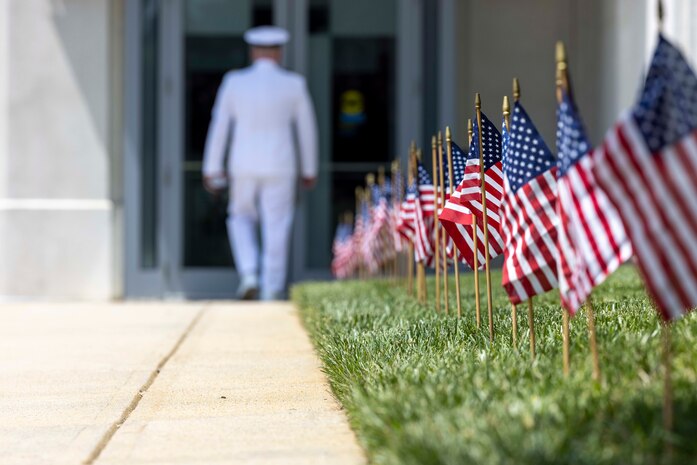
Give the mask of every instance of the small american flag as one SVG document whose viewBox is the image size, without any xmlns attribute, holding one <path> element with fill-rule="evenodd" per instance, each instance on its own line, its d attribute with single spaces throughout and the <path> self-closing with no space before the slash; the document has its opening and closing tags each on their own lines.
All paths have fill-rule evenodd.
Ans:
<svg viewBox="0 0 697 465">
<path fill-rule="evenodd" d="M 353 234 L 353 249 L 356 256 L 356 266 L 365 266 L 364 248 L 363 245 L 365 241 L 366 232 L 368 217 L 368 212 L 366 202 L 361 201 L 355 214 L 355 218 Z"/>
<path fill-rule="evenodd" d="M 414 185 L 413 190 L 407 193 L 407 196 L 413 198 L 413 220 L 412 218 L 413 232 L 414 258 L 416 262 L 421 262 L 426 264 L 430 263 L 433 257 L 433 238 L 429 226 L 429 220 L 425 217 L 418 194 L 418 187 Z"/>
<path fill-rule="evenodd" d="M 588 297 L 594 287 L 599 285 L 624 262 L 632 256 L 632 248 L 618 213 L 603 190 L 599 187 L 592 171 L 597 151 L 592 153 L 579 115 L 573 101 L 568 93 L 563 92 L 563 97 L 557 109 L 558 195 L 557 212 L 559 218 L 558 241 L 559 254 L 558 267 L 559 286 L 562 304 L 572 316 Z"/>
<path fill-rule="evenodd" d="M 593 171 L 599 183 L 618 210 L 634 248 L 639 267 L 664 319 L 671 320 L 676 319 L 697 306 L 697 77 L 679 51 L 660 35 L 639 101 L 607 134 L 599 151 Z"/>
<path fill-rule="evenodd" d="M 556 161 L 520 103 L 516 101 L 513 111 L 509 144 L 503 158 L 504 187 L 502 232 L 505 246 L 504 251 L 503 284 L 512 303 L 517 304 L 557 287 L 557 239 L 558 217 L 556 213 L 557 184 L 556 179 Z"/>
<path fill-rule="evenodd" d="M 403 178 L 400 172 L 393 173 L 392 186 L 392 203 L 390 223 L 391 227 L 390 228 L 395 253 L 401 253 L 404 249 L 404 240 L 399 231 L 399 227 L 401 223 L 401 203 L 404 198 Z"/>
<path fill-rule="evenodd" d="M 379 267 L 379 263 L 378 258 L 375 253 L 375 245 L 374 238 L 372 233 L 373 229 L 372 225 L 373 217 L 373 208 L 369 207 L 369 202 L 363 202 L 361 206 L 361 229 L 359 238 L 360 240 L 360 252 L 362 262 L 368 271 L 372 273 L 376 272 Z"/>
<path fill-rule="evenodd" d="M 461 194 L 460 183 L 449 197 L 445 205 L 439 214 L 439 220 L 454 245 L 457 249 L 459 253 L 459 258 L 470 266 L 470 268 L 474 268 L 474 248 L 473 239 L 472 212 L 467 208 L 461 204 L 460 199 Z M 465 166 L 466 156 L 460 147 L 455 142 L 451 142 L 451 147 L 453 166 L 453 176 L 456 181 L 463 178 L 465 171 Z M 454 252 L 449 255 L 453 256 Z M 447 173 L 447 165 L 445 168 Z"/>
<path fill-rule="evenodd" d="M 417 161 L 417 182 L 418 196 L 414 192 L 415 197 L 414 204 L 414 220 L 415 238 L 414 242 L 415 250 L 415 260 L 429 265 L 433 262 L 434 253 L 433 240 L 433 225 L 434 203 L 435 197 L 432 180 L 421 161 Z"/>
<path fill-rule="evenodd" d="M 415 237 L 415 224 L 414 220 L 415 200 L 418 192 L 418 188 L 414 182 L 411 186 L 408 186 L 405 196 L 400 208 L 399 217 L 397 224 L 396 230 L 404 239 L 413 244 Z"/>
<path fill-rule="evenodd" d="M 428 172 L 420 160 L 417 163 L 417 180 L 419 197 L 425 217 L 433 216 L 435 207 L 435 193 L 432 180 Z"/>
<path fill-rule="evenodd" d="M 340 223 L 337 228 L 333 244 L 333 257 L 331 267 L 334 276 L 340 279 L 345 279 L 351 276 L 355 268 L 355 264 L 352 231 L 352 226 L 344 223 Z"/>
<path fill-rule="evenodd" d="M 444 197 L 445 203 L 439 203 L 439 218 L 443 213 L 451 196 L 450 187 L 452 182 L 453 192 L 457 187 L 464 174 L 466 158 L 460 149 L 451 152 L 452 164 L 453 180 L 450 179 L 450 171 L 448 167 L 447 146 L 444 144 L 442 148 L 443 152 L 443 163 L 442 167 L 444 180 Z M 455 258 L 456 247 L 453 238 L 446 235 L 446 255 L 451 262 Z"/>
<path fill-rule="evenodd" d="M 494 258 L 503 252 L 503 238 L 501 234 L 501 225 L 500 212 L 503 193 L 502 152 L 502 136 L 486 116 L 482 112 L 482 138 L 484 169 L 485 191 L 487 206 L 487 215 L 489 239 L 489 251 L 490 257 Z M 483 257 L 485 253 L 483 235 L 483 211 L 481 191 L 481 167 L 480 162 L 479 139 L 480 134 L 476 120 L 473 125 L 473 136 L 467 160 L 467 165 L 461 187 L 462 194 L 460 201 L 478 218 L 478 228 L 481 232 L 479 241 Z"/>
</svg>

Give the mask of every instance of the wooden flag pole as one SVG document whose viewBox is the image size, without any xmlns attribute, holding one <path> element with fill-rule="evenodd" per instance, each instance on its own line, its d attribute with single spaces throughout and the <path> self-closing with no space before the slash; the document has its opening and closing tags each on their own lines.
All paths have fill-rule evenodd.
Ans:
<svg viewBox="0 0 697 465">
<path fill-rule="evenodd" d="M 530 337 L 530 348 L 531 358 L 534 359 L 536 354 L 535 346 L 536 346 L 535 336 L 534 321 L 534 302 L 531 296 L 528 301 L 528 322 Z M 514 77 L 513 80 L 513 96 L 514 102 L 518 102 L 520 98 L 520 87 L 518 78 Z"/>
<path fill-rule="evenodd" d="M 421 303 L 423 303 L 423 294 L 422 275 L 421 270 L 422 262 L 417 262 L 415 258 L 414 262 L 415 272 L 415 284 L 416 294 L 417 300 Z M 414 179 L 417 179 L 417 185 L 418 187 L 417 170 L 417 162 L 416 145 L 414 144 L 410 155 L 411 163 L 411 174 Z"/>
<path fill-rule="evenodd" d="M 478 244 L 477 221 L 476 215 L 472 215 L 472 222 L 473 230 L 472 234 L 473 238 L 473 254 L 475 297 L 476 324 L 478 329 L 481 327 L 480 287 L 479 282 Z M 468 147 L 471 146 L 473 137 L 473 124 L 471 119 L 468 119 Z"/>
<path fill-rule="evenodd" d="M 437 157 L 437 142 L 436 137 L 434 134 L 431 139 L 432 153 L 433 187 L 434 191 L 434 225 L 433 229 L 435 261 L 435 308 L 438 313 L 441 309 L 440 269 L 440 242 L 438 212 L 438 188 L 437 175 L 438 177 Z"/>
<path fill-rule="evenodd" d="M 599 362 L 599 356 L 596 333 L 594 312 L 590 294 L 586 301 L 586 307 L 588 319 L 589 338 L 593 367 L 593 380 L 599 382 L 601 378 L 601 374 Z M 568 68 L 565 49 L 563 42 L 559 41 L 556 45 L 557 79 L 557 99 L 560 103 L 562 99 L 562 89 L 570 93 L 568 74 Z"/>
<path fill-rule="evenodd" d="M 517 349 L 517 335 L 518 331 L 517 316 L 517 308 L 516 304 L 512 304 L 511 314 L 512 322 L 512 342 L 514 349 Z M 503 99 L 502 110 L 504 119 L 504 123 L 507 131 L 510 132 L 510 105 L 509 101 L 508 96 L 504 96 Z"/>
<path fill-rule="evenodd" d="M 562 307 L 562 319 L 563 341 L 563 374 L 568 377 L 569 373 L 570 360 L 569 359 L 569 313 Z"/>
<path fill-rule="evenodd" d="M 385 185 L 386 181 L 385 176 L 385 170 L 384 166 L 379 166 L 378 169 L 377 180 L 377 184 L 382 195 Z M 383 277 L 387 277 L 387 264 L 383 257 L 381 257 L 379 268 L 379 274 Z M 384 246 L 387 242 L 384 239 L 385 230 L 381 230 L 379 240 L 382 245 L 383 243 L 382 252 L 385 253 Z"/>
<path fill-rule="evenodd" d="M 401 178 L 399 182 L 396 181 L 400 175 L 400 165 L 398 160 L 394 160 L 391 164 L 391 181 L 392 221 L 389 223 L 396 227 L 394 221 L 395 217 L 394 214 L 399 211 L 398 209 L 401 204 L 401 187 L 402 185 Z M 389 234 L 392 234 L 392 240 L 394 251 L 391 263 L 391 273 L 393 282 L 397 284 L 399 279 L 398 266 L 398 258 L 396 236 L 394 232 L 390 230 Z M 397 187 L 399 187 L 399 192 L 397 191 Z"/>
<path fill-rule="evenodd" d="M 672 332 L 671 323 L 666 321 L 662 321 L 662 357 L 664 376 L 663 420 L 664 430 L 664 441 L 665 455 L 667 459 L 671 458 L 673 451 L 673 446 L 670 436 L 673 431 L 674 423 L 674 408 L 672 382 Z"/>
<path fill-rule="evenodd" d="M 414 296 L 414 263 L 415 259 L 414 254 L 414 246 L 413 242 L 409 241 L 408 245 L 407 260 L 407 291 L 409 296 Z M 408 159 L 407 174 L 407 178 L 408 186 L 411 186 L 414 180 L 413 173 L 412 156 L 410 151 L 410 155 Z"/>
<path fill-rule="evenodd" d="M 587 314 L 589 330 L 590 342 L 592 359 L 593 369 L 593 380 L 597 382 L 601 381 L 601 374 L 599 362 L 599 355 L 596 338 L 594 310 L 592 304 L 591 296 L 589 295 L 585 303 Z"/>
<path fill-rule="evenodd" d="M 366 187 L 364 191 L 364 197 L 369 209 L 373 206 L 373 188 L 375 184 L 375 173 L 368 173 L 365 179 L 366 183 Z M 375 272 L 371 272 L 366 266 L 366 277 L 375 277 Z M 371 225 L 373 220 L 373 212 L 371 212 L 370 215 Z M 379 266 L 378 269 L 379 272 Z"/>
<path fill-rule="evenodd" d="M 664 8 L 662 0 L 657 0 L 657 15 L 658 29 L 659 33 L 663 31 L 664 12 Z"/>
<path fill-rule="evenodd" d="M 530 337 L 530 348 L 531 358 L 534 359 L 536 355 L 536 343 L 535 339 L 534 318 L 534 309 L 533 296 L 528 301 L 528 318 Z"/>
<path fill-rule="evenodd" d="M 362 208 L 363 188 L 358 185 L 355 189 L 355 201 L 356 215 L 362 215 Z M 363 279 L 363 265 L 362 260 L 359 260 L 358 265 L 356 271 L 356 278 Z M 357 250 L 353 252 L 358 252 Z"/>
<path fill-rule="evenodd" d="M 418 268 L 419 276 L 420 276 L 422 299 L 422 303 L 425 304 L 428 296 L 426 282 L 425 264 L 422 262 L 420 262 Z M 420 148 L 417 148 L 416 155 L 417 160 L 420 161 L 422 160 L 422 152 Z M 414 164 L 414 169 L 416 169 L 418 165 Z M 417 176 L 417 173 L 414 174 Z"/>
<path fill-rule="evenodd" d="M 566 78 L 566 61 L 563 43 L 560 40 L 556 45 L 556 61 L 557 65 L 556 82 L 556 95 L 558 103 L 561 103 L 563 97 L 562 94 L 562 90 L 567 83 Z M 563 345 L 563 372 L 564 376 L 569 376 L 570 356 L 569 347 L 570 343 L 569 330 L 569 313 L 562 307 L 562 323 Z"/>
<path fill-rule="evenodd" d="M 449 187 L 449 195 L 453 196 L 455 180 L 453 175 L 452 148 L 452 140 L 450 127 L 446 126 L 446 149 L 448 165 L 448 175 L 450 180 Z M 461 316 L 461 294 L 459 274 L 459 269 L 457 255 L 457 250 L 455 247 L 453 261 L 455 281 L 457 315 L 459 319 Z"/>
<path fill-rule="evenodd" d="M 440 229 L 443 266 L 443 288 L 444 310 L 446 315 L 449 314 L 449 303 L 448 280 L 447 246 L 447 236 L 444 228 L 438 228 Z M 439 172 L 439 186 L 440 192 L 437 197 L 441 200 L 440 205 L 445 206 L 444 172 L 443 171 L 443 160 L 442 131 L 438 132 L 437 144 Z M 438 202 L 436 202 L 435 208 L 438 209 Z"/>
<path fill-rule="evenodd" d="M 479 93 L 475 94 L 475 105 L 476 115 L 479 132 L 479 136 L 478 140 L 480 157 L 480 179 L 483 219 L 484 248 L 485 250 L 485 266 L 487 293 L 487 305 L 489 324 L 489 331 L 490 341 L 493 342 L 494 336 L 492 291 L 491 284 L 490 261 L 488 229 L 488 220 L 486 195 L 484 162 L 483 153 L 483 147 L 481 107 L 481 98 Z"/>
</svg>

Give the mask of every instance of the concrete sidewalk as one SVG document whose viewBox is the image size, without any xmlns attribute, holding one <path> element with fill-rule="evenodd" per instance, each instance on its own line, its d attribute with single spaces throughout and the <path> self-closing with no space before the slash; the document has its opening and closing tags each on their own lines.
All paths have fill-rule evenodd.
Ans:
<svg viewBox="0 0 697 465">
<path fill-rule="evenodd" d="M 319 368 L 319 363 L 293 309 L 289 304 L 172 304 L 155 303 L 149 304 L 62 304 L 0 305 L 0 456 L 3 464 L 62 464 L 97 463 L 101 464 L 242 463 L 363 463 L 363 455 Z"/>
</svg>

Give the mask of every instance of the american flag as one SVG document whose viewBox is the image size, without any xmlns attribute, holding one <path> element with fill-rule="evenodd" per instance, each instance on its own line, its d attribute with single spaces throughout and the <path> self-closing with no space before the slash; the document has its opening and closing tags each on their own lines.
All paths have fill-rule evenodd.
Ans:
<svg viewBox="0 0 697 465">
<path fill-rule="evenodd" d="M 355 218 L 353 234 L 353 249 L 356 256 L 356 266 L 365 265 L 364 253 L 363 252 L 364 248 L 363 245 L 365 241 L 366 232 L 369 219 L 368 208 L 365 201 L 361 201 L 355 214 Z"/>
<path fill-rule="evenodd" d="M 375 245 L 372 232 L 373 230 L 372 224 L 374 216 L 374 208 L 371 208 L 368 201 L 364 201 L 361 206 L 361 217 L 360 246 L 359 250 L 361 255 L 361 259 L 367 270 L 372 273 L 376 272 L 378 270 L 379 266 L 378 258 L 375 253 Z"/>
<path fill-rule="evenodd" d="M 401 206 L 400 202 L 402 202 L 404 193 L 403 188 L 403 180 L 400 172 L 394 172 L 392 182 L 392 203 L 390 223 L 391 225 L 390 229 L 395 252 L 396 253 L 402 252 L 404 249 L 404 240 L 399 231 L 399 227 L 401 223 Z"/>
<path fill-rule="evenodd" d="M 593 171 L 599 183 L 618 210 L 634 248 L 640 270 L 649 289 L 664 319 L 671 320 L 676 319 L 697 306 L 697 77 L 679 51 L 660 35 L 659 41 L 652 60 L 639 101 L 607 134 L 597 156 Z"/>
<path fill-rule="evenodd" d="M 461 150 L 451 152 L 452 162 L 453 180 L 450 179 L 450 171 L 448 167 L 447 147 L 444 143 L 442 150 L 443 150 L 443 161 L 442 166 L 444 182 L 444 195 L 439 200 L 445 200 L 445 202 L 439 204 L 439 219 L 451 198 L 450 186 L 452 182 L 453 192 L 457 187 L 464 173 L 466 158 Z M 452 238 L 446 235 L 446 254 L 449 259 L 453 260 L 457 249 Z"/>
<path fill-rule="evenodd" d="M 580 117 L 573 101 L 568 93 L 563 92 L 563 97 L 557 109 L 557 176 L 558 190 L 557 213 L 559 218 L 558 241 L 559 256 L 558 265 L 559 287 L 562 305 L 573 315 L 588 297 L 594 287 L 599 285 L 624 262 L 632 256 L 632 248 L 617 210 L 597 183 L 593 170 L 596 153 L 591 151 Z"/>
<path fill-rule="evenodd" d="M 470 268 L 474 268 L 474 254 L 472 216 L 472 212 L 460 203 L 460 184 L 449 197 L 445 205 L 439 214 L 439 220 L 454 245 L 457 249 L 459 253 L 459 258 L 470 266 Z M 466 156 L 460 147 L 453 141 L 451 147 L 453 166 L 453 176 L 457 181 L 464 176 Z"/>
<path fill-rule="evenodd" d="M 424 213 L 418 194 L 418 188 L 416 184 L 408 188 L 407 197 L 413 198 L 413 211 L 411 224 L 413 225 L 413 234 L 414 258 L 416 262 L 422 262 L 426 264 L 430 263 L 433 257 L 433 235 L 431 234 L 429 218 L 425 218 Z"/>
<path fill-rule="evenodd" d="M 415 204 L 415 200 L 417 196 L 418 190 L 416 183 L 412 183 L 412 185 L 408 186 L 404 199 L 400 208 L 399 218 L 396 226 L 397 231 L 404 239 L 413 244 L 415 237 L 415 223 L 414 218 Z"/>
<path fill-rule="evenodd" d="M 501 234 L 501 203 L 503 195 L 502 150 L 502 138 L 497 129 L 482 112 L 482 138 L 485 186 L 489 241 L 489 251 L 490 257 L 494 258 L 503 252 L 503 238 Z M 476 120 L 473 125 L 473 136 L 467 160 L 467 165 L 461 185 L 461 195 L 460 202 L 471 211 L 478 218 L 479 241 L 482 257 L 485 253 L 483 234 L 483 211 L 481 191 L 481 167 L 480 162 L 479 139 L 480 134 Z"/>
<path fill-rule="evenodd" d="M 430 217 L 434 215 L 435 203 L 435 194 L 433 182 L 428 172 L 421 161 L 417 160 L 417 180 L 419 197 L 424 214 L 425 217 Z"/>
<path fill-rule="evenodd" d="M 432 179 L 419 159 L 417 162 L 417 184 L 418 194 L 414 192 L 414 224 L 415 236 L 414 240 L 415 252 L 415 260 L 429 265 L 433 262 L 434 252 L 433 243 L 434 239 L 433 232 L 433 227 L 434 201 L 435 197 Z"/>
<path fill-rule="evenodd" d="M 375 267 L 371 266 L 368 268 L 372 271 L 376 271 L 380 265 L 393 256 L 394 250 L 391 241 L 392 237 L 389 231 L 389 221 L 391 217 L 389 200 L 390 196 L 390 185 L 387 179 L 383 186 L 376 184 L 372 186 L 372 200 L 373 202 L 371 224 L 368 235 L 368 242 L 367 247 L 370 248 L 375 259 Z"/>
<path fill-rule="evenodd" d="M 556 180 L 556 161 L 520 103 L 516 101 L 513 111 L 509 144 L 503 158 L 504 189 L 502 230 L 504 241 L 503 285 L 512 303 L 517 304 L 557 287 L 556 267 L 558 218 L 556 212 L 557 185 Z"/>
<path fill-rule="evenodd" d="M 334 276 L 340 279 L 344 279 L 350 277 L 355 268 L 355 264 L 352 231 L 352 226 L 344 223 L 340 223 L 337 228 L 333 244 L 333 257 L 331 267 Z"/>
</svg>

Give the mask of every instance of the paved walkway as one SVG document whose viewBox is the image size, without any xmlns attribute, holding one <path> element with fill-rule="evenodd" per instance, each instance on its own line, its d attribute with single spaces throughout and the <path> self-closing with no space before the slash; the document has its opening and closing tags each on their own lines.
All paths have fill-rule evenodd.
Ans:
<svg viewBox="0 0 697 465">
<path fill-rule="evenodd" d="M 36 304 L 0 305 L 0 454 L 3 464 L 178 464 L 254 464 L 357 464 L 365 461 L 342 412 L 331 395 L 315 355 L 292 306 L 285 304 L 176 304 L 150 303 L 146 304 Z"/>
</svg>

